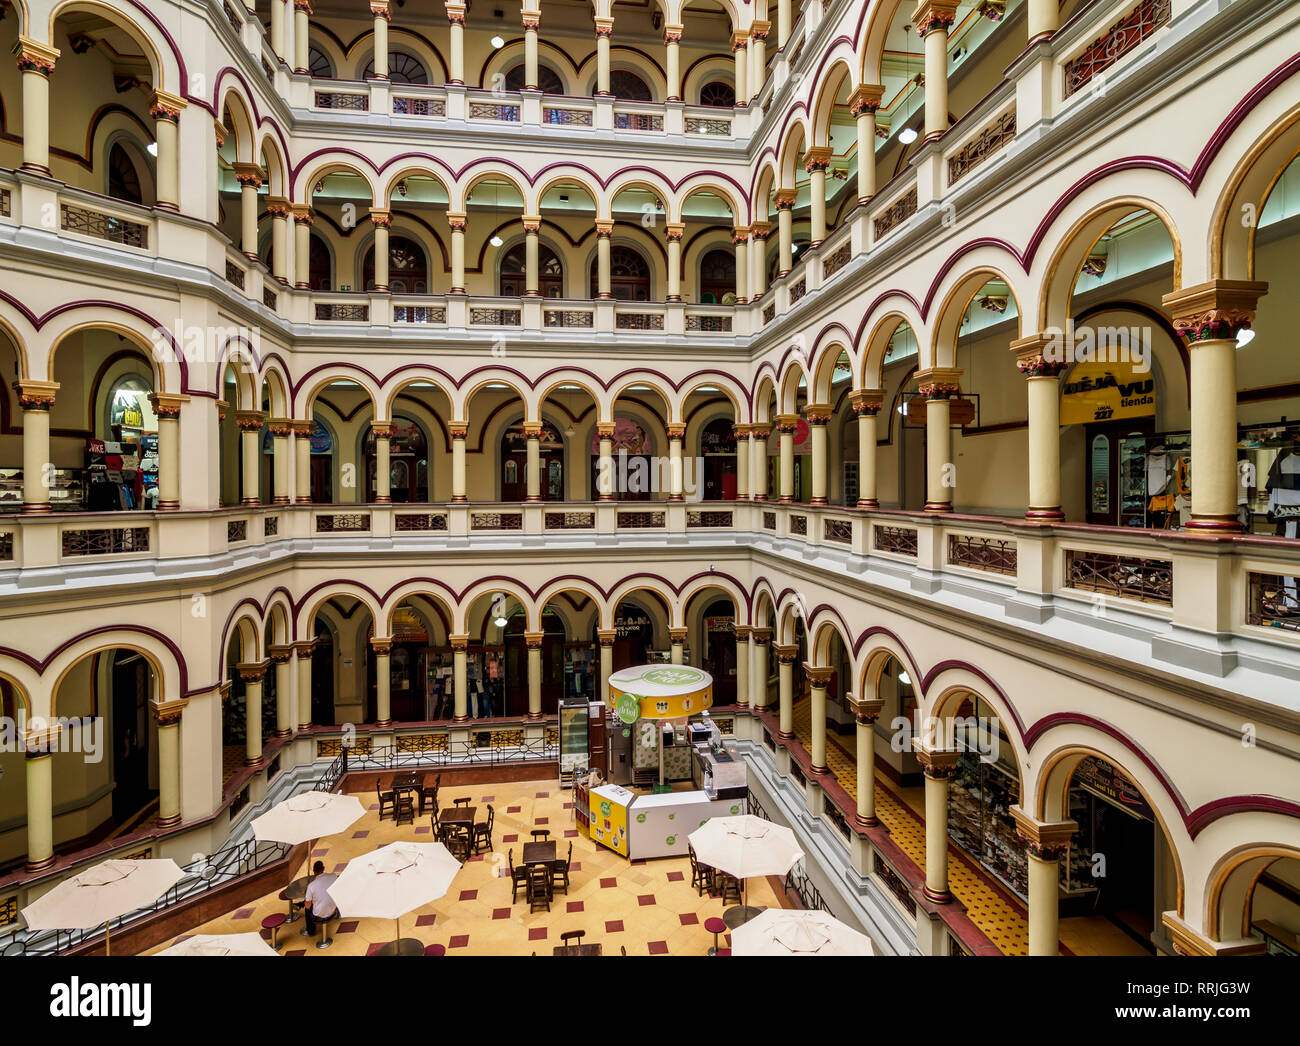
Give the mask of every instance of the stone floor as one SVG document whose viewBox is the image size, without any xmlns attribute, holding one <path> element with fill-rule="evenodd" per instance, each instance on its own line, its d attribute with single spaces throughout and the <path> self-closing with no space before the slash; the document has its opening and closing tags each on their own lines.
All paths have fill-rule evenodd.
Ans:
<svg viewBox="0 0 1300 1046">
<path fill-rule="evenodd" d="M 495 808 L 494 850 L 466 861 L 448 893 L 441 899 L 401 919 L 400 935 L 443 945 L 449 955 L 550 955 L 563 931 L 585 929 L 585 943 L 601 943 L 604 954 L 657 955 L 703 955 L 714 942 L 703 923 L 729 906 L 692 888 L 687 857 L 631 862 L 592 842 L 576 830 L 570 807 L 571 793 L 550 780 L 443 787 L 440 801 L 445 807 L 462 795 L 471 797 L 481 820 L 489 803 Z M 531 912 L 521 889 L 519 903 L 513 903 L 506 851 L 513 849 L 516 860 L 532 828 L 549 828 L 562 856 L 573 845 L 570 892 L 557 892 L 550 911 Z M 430 816 L 418 817 L 415 825 L 395 826 L 390 817 L 380 822 L 377 805 L 371 805 L 364 817 L 345 833 L 315 843 L 312 860 L 321 859 L 329 872 L 341 872 L 349 859 L 396 840 L 431 842 Z M 369 955 L 396 936 L 393 922 L 385 920 L 343 918 L 330 924 L 335 945 L 322 951 L 300 934 L 302 918 L 279 929 L 278 945 L 282 955 Z M 265 916 L 287 910 L 277 891 L 193 929 L 189 933 L 236 933 L 258 931 Z M 748 903 L 762 907 L 789 903 L 762 878 L 747 882 Z M 363 804 L 375 802 L 373 792 L 358 794 Z M 158 951 L 185 938 L 183 934 L 158 946 Z"/>
</svg>

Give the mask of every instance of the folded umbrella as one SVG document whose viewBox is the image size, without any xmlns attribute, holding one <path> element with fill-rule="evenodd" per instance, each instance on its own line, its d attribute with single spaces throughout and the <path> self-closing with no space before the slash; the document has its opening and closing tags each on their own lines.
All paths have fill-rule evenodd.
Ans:
<svg viewBox="0 0 1300 1046">
<path fill-rule="evenodd" d="M 197 934 L 154 955 L 158 956 L 279 956 L 278 952 L 269 945 L 258 932 L 235 934 Z"/>
</svg>

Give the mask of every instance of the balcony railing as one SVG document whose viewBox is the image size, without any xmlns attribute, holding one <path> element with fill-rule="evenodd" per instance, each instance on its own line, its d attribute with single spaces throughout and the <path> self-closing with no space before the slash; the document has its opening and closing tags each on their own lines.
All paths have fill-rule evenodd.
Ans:
<svg viewBox="0 0 1300 1046">
<path fill-rule="evenodd" d="M 1132 11 L 1109 28 L 1110 29 L 1064 66 L 1064 93 L 1067 98 L 1080 91 L 1169 22 L 1171 14 L 1171 0 L 1143 0 Z"/>
</svg>

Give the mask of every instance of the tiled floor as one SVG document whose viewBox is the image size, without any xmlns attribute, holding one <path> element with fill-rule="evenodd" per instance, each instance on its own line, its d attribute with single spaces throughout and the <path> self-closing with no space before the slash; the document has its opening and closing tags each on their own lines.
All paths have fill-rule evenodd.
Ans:
<svg viewBox="0 0 1300 1046">
<path fill-rule="evenodd" d="M 703 924 L 727 908 L 720 899 L 698 895 L 692 885 L 686 857 L 633 863 L 577 834 L 568 804 L 572 794 L 548 780 L 504 784 L 444 785 L 439 801 L 448 806 L 455 797 L 470 796 L 484 817 L 488 802 L 495 807 L 494 852 L 477 856 L 463 866 L 447 896 L 401 919 L 401 936 L 444 945 L 449 955 L 550 955 L 562 931 L 583 929 L 586 943 L 601 943 L 605 955 L 618 955 L 622 945 L 628 954 L 704 955 L 714 940 Z M 506 851 L 512 848 L 517 859 L 530 830 L 538 825 L 550 828 L 562 855 L 574 844 L 569 894 L 557 892 L 550 911 L 531 913 L 521 890 L 519 903 L 513 903 Z M 395 826 L 390 818 L 380 821 L 374 806 L 346 833 L 315 843 L 313 859 L 322 859 L 329 871 L 340 872 L 349 859 L 395 840 L 431 841 L 428 813 L 412 825 Z M 279 945 L 283 955 L 366 955 L 394 938 L 392 921 L 345 919 L 331 925 L 335 946 L 321 952 L 300 934 L 302 920 L 280 928 Z M 264 916 L 287 910 L 275 891 L 248 905 L 192 929 L 190 933 L 239 933 L 259 930 Z M 747 883 L 748 903 L 759 906 L 781 905 L 767 879 L 752 879 Z M 373 803 L 374 793 L 359 794 L 363 803 Z M 159 945 L 163 949 L 183 937 Z"/>
<path fill-rule="evenodd" d="M 969 918 L 1006 955 L 1026 955 L 1028 951 L 1028 927 L 1026 910 L 976 866 L 971 857 L 949 840 L 949 888 L 966 909 Z M 889 830 L 893 841 L 923 870 L 925 866 L 924 789 L 918 788 L 903 789 L 885 780 L 878 770 L 875 785 L 876 814 Z M 1062 943 L 1075 954 L 1149 955 L 1130 937 L 1103 917 L 1079 917 L 1060 920 L 1059 933 Z M 841 785 L 856 801 L 857 791 L 856 758 L 842 739 L 827 732 L 827 764 Z M 794 729 L 798 740 L 807 750 L 811 743 L 811 707 L 808 701 L 798 701 L 794 707 Z"/>
</svg>

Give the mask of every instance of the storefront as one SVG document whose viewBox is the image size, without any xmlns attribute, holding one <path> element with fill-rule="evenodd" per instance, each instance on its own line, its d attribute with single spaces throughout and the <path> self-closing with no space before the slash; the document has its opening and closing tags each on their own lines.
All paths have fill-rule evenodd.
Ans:
<svg viewBox="0 0 1300 1046">
<path fill-rule="evenodd" d="M 520 502 L 527 498 L 527 438 L 523 423 L 519 422 L 508 427 L 502 437 L 501 456 L 501 501 Z M 539 444 L 540 497 L 544 501 L 565 501 L 564 478 L 564 441 L 556 427 L 548 422 L 542 422 Z"/>
<path fill-rule="evenodd" d="M 668 477 L 655 475 L 655 440 L 639 419 L 618 414 L 614 420 L 614 428 L 611 442 L 613 471 L 612 492 L 615 500 L 652 500 L 657 492 L 667 494 Z M 597 431 L 592 437 L 589 449 L 591 460 L 591 495 L 594 499 L 600 489 L 599 478 L 600 437 Z"/>
<path fill-rule="evenodd" d="M 708 423 L 704 428 L 700 438 L 703 466 L 702 487 L 702 500 L 735 500 L 737 493 L 737 471 L 736 440 L 733 423 L 729 419 L 721 418 Z"/>
</svg>

